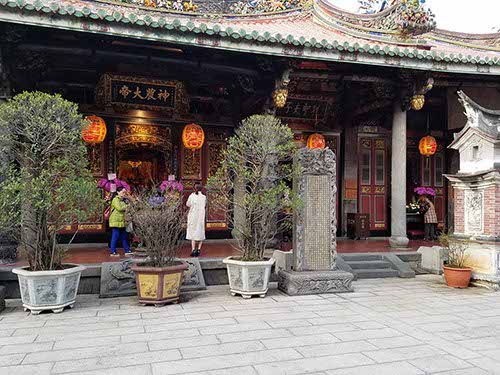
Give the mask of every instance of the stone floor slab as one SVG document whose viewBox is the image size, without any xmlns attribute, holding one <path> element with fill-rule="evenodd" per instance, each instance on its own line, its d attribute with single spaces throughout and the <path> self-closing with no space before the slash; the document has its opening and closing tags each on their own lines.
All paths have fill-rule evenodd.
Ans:
<svg viewBox="0 0 500 375">
<path fill-rule="evenodd" d="M 289 297 L 276 290 L 272 283 L 267 298 L 247 300 L 231 297 L 226 286 L 209 287 L 206 291 L 189 293 L 182 304 L 159 308 L 138 306 L 136 297 L 103 300 L 90 295 L 79 295 L 75 308 L 60 314 L 42 314 L 35 317 L 23 311 L 19 300 L 7 300 L 7 308 L 0 317 L 0 375 L 15 375 L 69 375 L 326 375 L 358 374 L 409 375 L 416 374 L 475 375 L 500 374 L 500 293 L 478 288 L 459 290 L 448 288 L 439 276 L 427 275 L 411 279 L 358 280 L 354 284 L 355 292 L 348 295 L 320 295 Z"/>
</svg>

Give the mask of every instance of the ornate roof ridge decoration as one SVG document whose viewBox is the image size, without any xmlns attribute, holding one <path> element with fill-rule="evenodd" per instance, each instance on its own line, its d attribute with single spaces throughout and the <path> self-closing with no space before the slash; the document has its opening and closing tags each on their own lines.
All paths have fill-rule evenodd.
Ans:
<svg viewBox="0 0 500 375">
<path fill-rule="evenodd" d="M 325 14 L 333 19 L 332 21 L 346 27 L 369 33 L 380 33 L 394 36 L 403 39 L 409 39 L 430 32 L 436 28 L 435 15 L 417 0 L 396 0 L 395 4 L 388 8 L 380 12 L 373 14 L 355 14 L 344 10 L 333 5 L 326 0 L 315 0 L 315 11 L 319 14 Z"/>
<path fill-rule="evenodd" d="M 311 8 L 313 0 L 227 0 L 223 1 L 201 0 L 92 0 L 97 2 L 134 8 L 139 9 L 166 13 L 170 13 L 174 15 L 193 16 L 208 18 L 233 17 L 240 17 L 247 18 L 274 15 L 281 15 L 299 12 Z"/>
<path fill-rule="evenodd" d="M 469 48 L 473 48 L 494 51 L 500 51 L 500 32 L 484 34 L 466 33 L 437 29 L 430 33 L 427 37 L 434 40 Z"/>
<path fill-rule="evenodd" d="M 454 134 L 454 140 L 447 148 L 454 148 L 454 146 L 463 136 L 470 129 L 476 129 L 481 133 L 497 141 L 500 141 L 500 110 L 492 110 L 484 108 L 469 97 L 462 91 L 458 91 L 459 100 L 463 106 L 468 120 L 464 128 L 459 132 Z"/>
<path fill-rule="evenodd" d="M 431 51 L 400 43 L 396 46 L 371 40 L 365 42 L 359 38 L 349 38 L 323 25 L 314 25 L 311 12 L 292 13 L 290 17 L 266 17 L 262 20 L 257 19 L 245 23 L 241 17 L 224 18 L 220 20 L 196 18 L 164 12 L 146 10 L 107 4 L 94 1 L 70 0 L 0 0 L 0 21 L 11 22 L 70 30 L 129 36 L 134 38 L 197 45 L 213 46 L 218 48 L 259 53 L 261 51 L 282 56 L 301 56 L 305 58 L 329 60 L 346 60 L 361 63 L 454 72 L 497 74 L 500 70 L 500 54 L 490 52 L 479 55 L 470 49 L 454 50 L 446 50 L 446 43 L 432 44 L 436 49 Z M 279 33 L 267 31 L 263 27 L 268 22 L 269 26 L 280 23 L 286 31 Z"/>
</svg>

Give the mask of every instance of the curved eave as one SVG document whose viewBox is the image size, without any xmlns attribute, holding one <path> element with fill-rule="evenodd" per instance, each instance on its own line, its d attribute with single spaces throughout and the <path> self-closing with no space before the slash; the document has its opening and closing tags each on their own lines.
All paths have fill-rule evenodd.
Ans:
<svg viewBox="0 0 500 375">
<path fill-rule="evenodd" d="M 153 12 L 139 15 L 114 8 L 96 7 L 96 3 L 62 2 L 43 2 L 39 0 L 0 0 L 0 21 L 45 27 L 126 37 L 153 41 L 166 42 L 244 52 L 311 59 L 325 61 L 335 61 L 352 63 L 457 73 L 500 75 L 500 55 L 477 56 L 439 52 L 406 47 L 363 43 L 331 39 L 318 39 L 296 35 L 272 34 L 258 29 L 254 23 L 228 22 L 224 25 L 217 24 L 209 20 L 205 22 L 188 17 L 168 18 Z M 298 28 L 296 32 L 304 34 L 304 30 Z M 338 36 L 331 30 L 332 37 Z M 315 23 L 310 19 L 310 26 Z"/>
</svg>

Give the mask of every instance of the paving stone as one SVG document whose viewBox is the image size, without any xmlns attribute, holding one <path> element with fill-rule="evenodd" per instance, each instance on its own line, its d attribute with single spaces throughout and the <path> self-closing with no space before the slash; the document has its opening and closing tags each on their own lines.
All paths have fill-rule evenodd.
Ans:
<svg viewBox="0 0 500 375">
<path fill-rule="evenodd" d="M 472 365 L 462 360 L 452 356 L 439 356 L 437 357 L 429 357 L 408 361 L 413 365 L 426 372 L 427 373 L 439 372 L 453 370 L 462 369 L 472 367 Z"/>
<path fill-rule="evenodd" d="M 326 372 L 327 375 L 417 375 L 425 373 L 407 362 L 395 362 L 393 363 L 383 364 L 379 364 L 363 366 L 352 368 L 335 370 Z"/>
<path fill-rule="evenodd" d="M 320 361 L 316 358 L 310 358 L 287 361 L 288 362 L 276 362 L 258 365 L 254 365 L 254 367 L 260 375 L 296 375 L 314 372 L 330 370 L 347 367 L 360 366 L 373 363 L 373 361 L 362 354 L 357 353 L 353 354 L 346 354 L 321 357 Z"/>
<path fill-rule="evenodd" d="M 293 349 L 288 348 L 286 349 L 268 350 L 257 352 L 253 352 L 242 354 L 236 354 L 203 358 L 183 360 L 174 362 L 165 362 L 152 365 L 154 375 L 160 375 L 179 374 L 231 368 L 232 367 L 240 367 L 250 365 L 255 365 L 261 363 L 278 363 L 281 361 L 290 361 L 301 357 L 301 355 Z"/>
<path fill-rule="evenodd" d="M 192 328 L 204 327 L 208 327 L 211 329 L 217 329 L 218 326 L 231 325 L 235 325 L 236 321 L 232 318 L 225 318 L 221 319 L 214 319 L 207 321 L 203 320 L 199 321 L 176 323 L 170 323 L 166 319 L 163 324 L 159 324 L 145 325 L 146 332 L 156 332 L 164 330 L 182 330 Z"/>
<path fill-rule="evenodd" d="M 112 345 L 120 343 L 120 336 L 105 336 L 107 337 L 102 337 L 86 339 L 71 340 L 67 340 L 56 342 L 53 349 L 56 350 L 78 348 L 84 348 L 96 346 Z"/>
<path fill-rule="evenodd" d="M 433 374 L 435 375 L 491 375 L 491 373 L 486 371 L 479 368 L 470 368 L 466 369 L 456 370 L 442 372 L 436 373 Z"/>
<path fill-rule="evenodd" d="M 206 336 L 186 337 L 163 339 L 164 340 L 149 341 L 148 344 L 151 351 L 159 350 L 174 349 L 200 347 L 205 347 L 209 345 L 216 345 L 221 343 L 215 335 L 213 336 Z"/>
<path fill-rule="evenodd" d="M 8 366 L 21 364 L 22 361 L 25 356 L 25 353 L 18 353 L 20 354 L 0 355 L 0 366 Z"/>
<path fill-rule="evenodd" d="M 0 347 L 0 356 L 8 354 L 29 353 L 35 352 L 46 351 L 51 350 L 54 345 L 54 342 L 48 342 L 44 343 L 33 343 L 27 344 L 7 345 Z"/>
<path fill-rule="evenodd" d="M 350 353 L 356 353 L 373 350 L 377 350 L 377 347 L 365 341 L 355 341 L 353 342 L 343 342 L 328 344 L 305 346 L 295 347 L 295 349 L 305 357 L 320 357 L 327 356 Z"/>
<path fill-rule="evenodd" d="M 403 336 L 402 333 L 391 328 L 384 328 L 382 329 L 364 330 L 352 332 L 335 332 L 334 335 L 342 341 L 354 341 L 371 339 L 392 337 Z"/>
<path fill-rule="evenodd" d="M 129 334 L 125 329 L 121 338 L 121 342 L 144 342 L 160 340 L 164 340 L 181 337 L 186 338 L 190 338 L 200 336 L 198 329 L 188 329 L 180 331 L 162 331 L 154 333 L 149 333 Z"/>
<path fill-rule="evenodd" d="M 141 365 L 137 366 L 133 366 L 121 367 L 110 369 L 101 369 L 92 371 L 74 372 L 64 374 L 66 375 L 152 375 L 151 366 L 149 365 Z"/>
<path fill-rule="evenodd" d="M 27 354 L 23 361 L 23 364 L 30 364 L 47 362 L 68 361 L 89 358 L 110 357 L 120 355 L 144 352 L 149 350 L 147 343 L 139 343 L 121 344 L 117 344 L 119 345 L 88 347 L 83 348 L 60 350 L 55 350 L 44 352 L 40 352 Z"/>
<path fill-rule="evenodd" d="M 250 366 L 247 366 L 243 367 L 235 367 L 228 369 L 221 369 L 210 371 L 206 371 L 184 374 L 187 375 L 241 375 L 258 375 L 254 368 Z"/>
<path fill-rule="evenodd" d="M 281 348 L 292 347 L 300 347 L 309 345 L 326 344 L 330 344 L 339 342 L 339 340 L 330 334 L 322 334 L 320 335 L 315 335 L 300 337 L 293 337 L 277 338 L 262 340 L 262 343 L 269 349 Z"/>
<path fill-rule="evenodd" d="M 254 331 L 263 329 L 263 330 L 272 328 L 266 323 L 264 322 L 256 322 L 252 323 L 230 324 L 198 328 L 202 335 L 209 335 L 216 334 L 216 335 L 228 333 L 250 331 Z"/>
<path fill-rule="evenodd" d="M 4 337 L 0 338 L 0 346 L 9 345 L 21 344 L 32 343 L 34 342 L 37 336 L 35 335 L 28 335 L 26 336 L 18 336 Z"/>
<path fill-rule="evenodd" d="M 24 365 L 10 366 L 0 367 L 0 374 L 4 375 L 50 375 L 51 369 L 53 367 L 53 363 L 42 363 L 44 364 L 30 365 Z"/>
<path fill-rule="evenodd" d="M 110 369 L 128 366 L 134 366 L 159 362 L 179 360 L 182 358 L 178 350 L 174 349 L 175 350 L 170 350 L 138 353 L 115 356 L 109 356 L 97 358 L 58 362 L 55 365 L 52 371 L 53 374 L 81 371 L 91 371 L 101 369 Z"/>
<path fill-rule="evenodd" d="M 500 375 L 500 360 L 497 360 L 489 358 L 479 358 L 477 359 L 472 359 L 468 361 L 470 363 L 477 367 L 486 371 L 494 375 Z"/>
<path fill-rule="evenodd" d="M 366 340 L 370 343 L 381 349 L 387 349 L 401 347 L 414 346 L 423 344 L 423 342 L 415 339 L 416 338 L 405 336 L 400 337 L 382 338 L 372 339 Z"/>
<path fill-rule="evenodd" d="M 0 338 L 12 336 L 12 334 L 13 334 L 15 330 L 13 329 L 4 329 L 0 330 Z"/>
<path fill-rule="evenodd" d="M 217 356 L 229 354 L 247 353 L 250 352 L 266 350 L 266 348 L 261 342 L 257 341 L 248 341 L 246 342 L 237 342 L 225 344 L 219 344 L 207 346 L 202 346 L 200 345 L 195 347 L 180 349 L 181 354 L 183 359 Z"/>
<path fill-rule="evenodd" d="M 312 335 L 317 334 L 326 333 L 349 332 L 359 331 L 360 329 L 350 324 L 329 324 L 327 325 L 320 325 L 308 327 L 290 328 L 289 327 L 289 331 L 295 335 L 300 336 Z"/>
<path fill-rule="evenodd" d="M 277 338 L 286 337 L 290 338 L 292 335 L 288 330 L 284 329 L 277 329 L 273 330 L 269 329 L 262 329 L 264 330 L 239 332 L 235 333 L 223 334 L 217 336 L 219 340 L 223 343 L 236 342 L 242 341 L 257 340 L 273 338 Z"/>
<path fill-rule="evenodd" d="M 436 348 L 429 345 L 423 345 L 419 346 L 415 346 L 399 348 L 386 349 L 377 351 L 367 352 L 363 353 L 367 356 L 380 363 L 415 359 L 435 356 L 439 354 L 444 354 L 444 352 Z"/>
<path fill-rule="evenodd" d="M 84 339 L 105 337 L 112 336 L 118 336 L 122 335 L 126 332 L 128 334 L 139 334 L 145 332 L 144 327 L 138 327 L 118 328 L 108 329 L 106 330 L 88 331 L 69 333 L 56 333 L 52 334 L 48 333 L 41 333 L 34 342 L 55 341 L 69 341 L 79 339 Z"/>
<path fill-rule="evenodd" d="M 44 314 L 36 316 L 23 312 L 19 301 L 7 300 L 8 307 L 0 317 L 0 351 L 21 351 L 0 356 L 0 375 L 48 374 L 51 368 L 58 373 L 78 375 L 154 375 L 182 374 L 197 375 L 237 375 L 289 374 L 300 375 L 363 374 L 406 375 L 426 373 L 446 375 L 473 375 L 500 374 L 500 294 L 480 288 L 457 290 L 446 287 L 439 276 L 428 275 L 409 280 L 359 280 L 354 285 L 358 296 L 303 296 L 292 298 L 277 292 L 272 285 L 267 298 L 246 300 L 231 297 L 226 287 L 210 287 L 207 291 L 190 293 L 185 303 L 157 308 L 140 307 L 135 297 L 104 300 L 85 295 L 79 296 L 78 308 L 59 314 Z"/>
</svg>

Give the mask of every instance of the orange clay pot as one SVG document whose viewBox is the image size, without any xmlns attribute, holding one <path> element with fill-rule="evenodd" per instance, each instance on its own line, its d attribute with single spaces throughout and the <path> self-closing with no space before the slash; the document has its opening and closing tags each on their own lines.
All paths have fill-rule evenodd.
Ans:
<svg viewBox="0 0 500 375">
<path fill-rule="evenodd" d="M 471 278 L 472 268 L 455 268 L 443 266 L 444 274 L 447 285 L 451 287 L 458 288 L 467 288 L 469 284 Z"/>
</svg>

